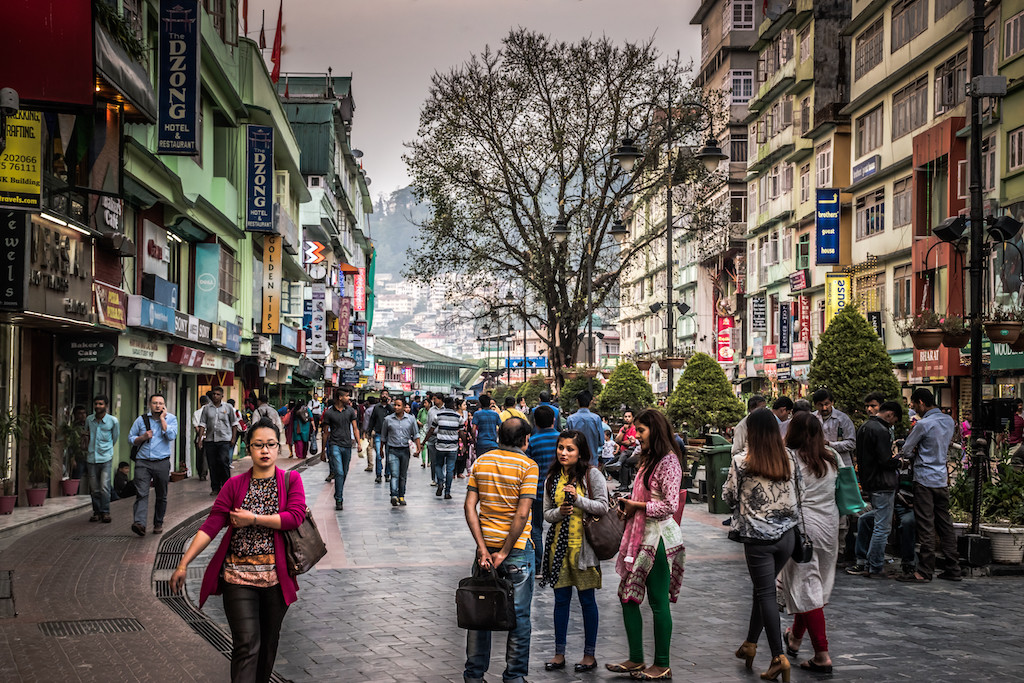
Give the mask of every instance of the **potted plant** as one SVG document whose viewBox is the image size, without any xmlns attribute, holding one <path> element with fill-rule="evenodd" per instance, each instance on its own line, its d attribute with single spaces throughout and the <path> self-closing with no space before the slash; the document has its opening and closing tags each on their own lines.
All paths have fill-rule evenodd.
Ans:
<svg viewBox="0 0 1024 683">
<path fill-rule="evenodd" d="M 87 450 L 85 446 L 82 432 L 80 427 L 70 421 L 60 426 L 60 438 L 65 444 L 65 478 L 61 480 L 62 491 L 65 496 L 77 496 L 80 480 L 74 477 L 78 464 L 85 462 L 87 455 Z"/>
<path fill-rule="evenodd" d="M 11 514 L 17 500 L 14 490 L 14 483 L 13 478 L 8 476 L 11 463 L 11 454 L 20 442 L 23 427 L 21 419 L 14 411 L 8 410 L 7 412 L 0 414 L 0 514 Z"/>
<path fill-rule="evenodd" d="M 650 359 L 636 359 L 635 363 L 637 367 L 641 372 L 645 372 L 649 370 L 654 362 Z"/>
<path fill-rule="evenodd" d="M 596 367 L 589 367 L 584 370 L 584 376 L 590 378 L 595 378 L 600 373 L 600 369 Z"/>
<path fill-rule="evenodd" d="M 658 360 L 658 363 L 661 368 L 666 370 L 670 368 L 677 369 L 683 368 L 686 362 L 686 357 L 666 357 Z"/>
<path fill-rule="evenodd" d="M 998 563 L 1019 564 L 1024 560 L 1024 473 L 1015 471 L 1010 465 L 1003 463 L 998 466 L 998 479 L 983 488 L 981 504 L 982 532 L 991 539 L 993 561 Z"/>
<path fill-rule="evenodd" d="M 25 417 L 25 434 L 29 441 L 28 476 L 30 485 L 26 490 L 29 506 L 41 506 L 46 499 L 52 468 L 52 440 L 54 432 L 53 420 L 47 409 L 32 402 Z"/>
<path fill-rule="evenodd" d="M 971 329 L 969 323 L 963 316 L 948 314 L 939 319 L 939 323 L 943 333 L 942 344 L 948 348 L 963 348 L 970 342 L 971 336 Z"/>
<path fill-rule="evenodd" d="M 914 347 L 923 350 L 935 350 L 942 344 L 944 333 L 940 323 L 940 317 L 932 309 L 923 309 L 912 318 L 895 322 L 895 329 L 900 336 L 910 336 Z"/>
<path fill-rule="evenodd" d="M 1020 321 L 1018 312 L 1008 308 L 996 307 L 987 317 L 983 324 L 988 338 L 994 343 L 1000 343 L 1013 344 L 1020 335 L 1022 325 Z"/>
</svg>

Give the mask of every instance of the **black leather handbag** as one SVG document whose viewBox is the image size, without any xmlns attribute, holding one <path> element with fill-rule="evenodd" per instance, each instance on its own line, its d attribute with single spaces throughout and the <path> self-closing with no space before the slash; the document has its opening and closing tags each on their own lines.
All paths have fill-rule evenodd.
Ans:
<svg viewBox="0 0 1024 683">
<path fill-rule="evenodd" d="M 462 579 L 456 592 L 456 604 L 458 627 L 464 629 L 490 631 L 512 631 L 516 625 L 516 619 L 514 601 L 514 587 L 512 581 L 505 577 L 499 577 L 497 570 L 492 569 L 481 575 L 477 575 Z"/>
<path fill-rule="evenodd" d="M 307 506 L 304 519 L 298 529 L 283 531 L 286 557 L 289 574 L 293 576 L 307 572 L 326 555 L 327 550 L 309 508 Z M 288 484 L 292 472 L 285 472 L 284 500 L 286 505 L 288 494 Z"/>
<path fill-rule="evenodd" d="M 796 538 L 792 558 L 797 563 L 809 563 L 813 557 L 813 543 L 806 533 L 806 529 L 804 524 L 801 492 L 802 476 L 799 463 L 794 457 L 791 464 L 796 470 L 795 489 L 796 487 L 798 515 L 800 515 L 798 527 L 794 527 Z"/>
</svg>

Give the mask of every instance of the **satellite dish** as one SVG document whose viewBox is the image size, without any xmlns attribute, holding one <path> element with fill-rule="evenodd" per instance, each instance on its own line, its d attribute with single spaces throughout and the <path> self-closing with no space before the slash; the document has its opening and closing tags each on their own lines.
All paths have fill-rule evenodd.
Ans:
<svg viewBox="0 0 1024 683">
<path fill-rule="evenodd" d="M 362 158 L 363 154 L 362 150 L 356 149 L 352 149 L 351 153 L 354 158 Z"/>
<path fill-rule="evenodd" d="M 777 20 L 785 11 L 789 4 L 789 2 L 782 0 L 770 0 L 766 4 L 766 9 L 765 11 L 767 18 L 773 21 Z"/>
<path fill-rule="evenodd" d="M 366 176 L 364 175 L 366 185 L 369 187 L 372 183 L 372 179 L 368 176 Z"/>
</svg>

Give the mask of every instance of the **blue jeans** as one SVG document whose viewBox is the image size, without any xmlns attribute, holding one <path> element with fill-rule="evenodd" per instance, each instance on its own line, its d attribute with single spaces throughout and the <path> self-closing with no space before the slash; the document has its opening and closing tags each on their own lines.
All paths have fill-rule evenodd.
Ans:
<svg viewBox="0 0 1024 683">
<path fill-rule="evenodd" d="M 392 471 L 390 464 L 390 460 L 387 455 L 387 449 L 386 444 L 381 444 L 381 436 L 375 433 L 374 438 L 375 464 L 375 477 L 379 479 L 383 474 L 390 476 Z"/>
<path fill-rule="evenodd" d="M 343 493 L 346 477 L 349 469 L 352 449 L 351 446 L 345 447 L 333 444 L 329 444 L 329 458 L 331 470 L 335 476 L 334 483 L 334 496 L 337 503 L 343 503 Z"/>
<path fill-rule="evenodd" d="M 595 656 L 599 620 L 599 616 L 595 593 L 595 589 L 577 590 L 583 616 L 585 641 L 584 646 L 584 656 Z M 573 586 L 554 589 L 555 603 L 554 609 L 555 635 L 555 655 L 565 655 L 568 626 Z"/>
<path fill-rule="evenodd" d="M 524 683 L 529 663 L 531 632 L 531 604 L 533 595 L 535 572 L 533 542 L 528 542 L 524 550 L 513 549 L 498 570 L 504 569 L 513 583 L 516 620 L 516 627 L 508 633 L 506 649 L 506 668 L 502 676 L 503 683 Z M 465 683 L 481 683 L 487 671 L 491 656 L 491 632 L 468 630 L 467 635 L 467 657 L 464 679 Z M 474 561 L 473 569 L 474 575 L 479 571 L 479 565 Z"/>
<path fill-rule="evenodd" d="M 409 447 L 400 448 L 402 447 L 387 446 L 387 453 L 389 465 L 389 470 L 391 474 L 390 491 L 392 497 L 405 497 L 408 470 L 411 454 Z"/>
<path fill-rule="evenodd" d="M 915 548 L 916 540 L 915 517 L 913 509 L 896 502 L 895 506 L 895 516 L 899 523 L 899 532 L 901 563 L 904 572 L 912 571 L 916 564 L 916 555 Z M 858 564 L 867 565 L 868 550 L 875 521 L 875 510 L 871 510 L 859 516 L 856 554 Z"/>
<path fill-rule="evenodd" d="M 111 498 L 110 493 L 111 482 L 110 478 L 111 460 L 103 463 L 86 463 L 91 494 L 93 513 L 99 515 L 109 515 Z"/>
<path fill-rule="evenodd" d="M 446 494 L 450 494 L 453 481 L 456 462 L 458 455 L 458 450 L 448 451 L 443 451 L 437 450 L 434 446 L 434 468 L 437 486 L 443 486 Z"/>
<path fill-rule="evenodd" d="M 858 563 L 864 562 L 871 573 L 879 573 L 884 570 L 885 560 L 885 549 L 892 526 L 893 508 L 895 491 L 877 491 L 870 494 L 871 511 L 861 516 L 858 522 L 858 529 L 856 547 L 856 554 Z M 870 515 L 869 521 L 863 518 Z"/>
</svg>

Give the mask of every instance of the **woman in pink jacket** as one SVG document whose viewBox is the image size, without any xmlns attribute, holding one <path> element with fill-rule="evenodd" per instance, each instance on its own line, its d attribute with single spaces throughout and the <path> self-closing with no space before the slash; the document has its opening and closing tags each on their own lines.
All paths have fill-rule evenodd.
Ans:
<svg viewBox="0 0 1024 683">
<path fill-rule="evenodd" d="M 203 578 L 199 603 L 200 608 L 211 594 L 221 594 L 232 637 L 231 679 L 233 683 L 269 681 L 273 671 L 282 623 L 288 608 L 296 599 L 297 581 L 288 571 L 283 531 L 298 528 L 305 517 L 306 505 L 301 477 L 296 473 L 277 469 L 276 463 L 280 450 L 281 433 L 274 423 L 264 418 L 245 434 L 245 443 L 253 464 L 251 470 L 230 478 L 220 491 L 208 518 L 197 533 L 171 578 L 171 589 L 177 593 L 184 584 L 188 564 L 207 547 L 222 528 L 229 527 Z"/>
</svg>

